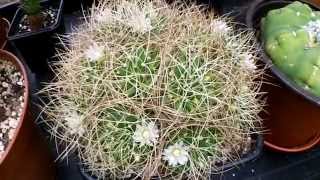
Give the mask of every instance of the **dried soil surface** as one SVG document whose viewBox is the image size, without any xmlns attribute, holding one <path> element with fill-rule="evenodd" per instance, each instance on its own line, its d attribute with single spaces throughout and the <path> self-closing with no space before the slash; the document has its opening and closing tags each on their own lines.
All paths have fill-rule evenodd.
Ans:
<svg viewBox="0 0 320 180">
<path fill-rule="evenodd" d="M 9 143 L 12 139 L 15 133 L 18 123 L 19 125 L 20 118 L 24 104 L 24 95 L 25 89 L 24 84 L 24 80 L 22 75 L 14 65 L 13 63 L 0 59 L 0 159 L 5 151 Z"/>
</svg>

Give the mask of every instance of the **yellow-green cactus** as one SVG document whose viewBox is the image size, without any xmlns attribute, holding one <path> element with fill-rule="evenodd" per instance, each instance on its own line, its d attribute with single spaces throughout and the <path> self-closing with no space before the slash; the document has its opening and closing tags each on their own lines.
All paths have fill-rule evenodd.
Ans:
<svg viewBox="0 0 320 180">
<path fill-rule="evenodd" d="M 279 68 L 299 85 L 317 95 L 320 96 L 320 17 L 320 12 L 314 11 L 307 5 L 297 1 L 282 8 L 273 10 L 270 11 L 265 18 L 263 18 L 261 23 L 262 35 L 265 45 L 265 49 L 267 53 L 271 58 L 274 64 Z"/>
</svg>

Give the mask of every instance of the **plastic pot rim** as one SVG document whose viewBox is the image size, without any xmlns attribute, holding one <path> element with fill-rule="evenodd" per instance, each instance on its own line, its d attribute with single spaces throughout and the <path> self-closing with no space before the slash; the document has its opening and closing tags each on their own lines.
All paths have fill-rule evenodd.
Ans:
<svg viewBox="0 0 320 180">
<path fill-rule="evenodd" d="M 0 9 L 4 8 L 8 6 L 14 5 L 18 5 L 20 1 L 18 0 L 14 0 L 16 1 L 9 2 L 2 5 L 0 5 Z"/>
</svg>

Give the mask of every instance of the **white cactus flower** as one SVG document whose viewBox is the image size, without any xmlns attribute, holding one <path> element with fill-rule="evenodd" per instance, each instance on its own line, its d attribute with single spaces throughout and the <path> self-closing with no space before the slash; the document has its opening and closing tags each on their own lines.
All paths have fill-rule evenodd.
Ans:
<svg viewBox="0 0 320 180">
<path fill-rule="evenodd" d="M 216 19 L 211 23 L 211 27 L 214 32 L 226 33 L 230 31 L 231 29 L 230 25 L 229 27 L 228 25 L 225 21 Z"/>
<path fill-rule="evenodd" d="M 85 130 L 84 129 L 82 124 L 83 118 L 76 112 L 71 112 L 66 115 L 65 119 L 64 119 L 66 124 L 69 129 L 70 132 L 68 133 L 73 134 L 77 134 L 81 136 L 83 135 Z"/>
<path fill-rule="evenodd" d="M 188 147 L 186 147 L 182 142 L 178 142 L 180 143 L 177 143 L 168 147 L 168 148 L 164 150 L 163 156 L 164 160 L 168 161 L 169 165 L 174 166 L 181 165 L 185 165 L 189 160 Z"/>
<path fill-rule="evenodd" d="M 124 9 L 127 13 L 125 17 L 124 16 L 125 23 L 127 23 L 134 31 L 144 33 L 152 30 L 153 28 L 151 24 L 151 20 L 150 17 L 146 16 L 148 15 L 148 11 L 147 13 L 146 10 L 142 10 L 138 7 L 133 5 L 129 6 L 125 6 L 123 7 Z"/>
<path fill-rule="evenodd" d="M 256 64 L 255 66 L 254 58 L 252 54 L 246 54 L 242 56 L 241 62 L 241 66 L 245 69 L 250 70 L 248 71 L 253 71 L 257 69 Z"/>
<path fill-rule="evenodd" d="M 104 23 L 104 24 L 108 23 L 112 23 L 114 19 L 114 15 L 110 9 L 107 8 L 105 9 L 97 14 L 96 14 L 95 18 L 96 22 L 100 23 Z"/>
<path fill-rule="evenodd" d="M 148 145 L 152 146 L 157 143 L 157 140 L 159 136 L 159 130 L 154 122 L 148 122 L 150 123 L 143 122 L 142 125 L 137 125 L 136 129 L 133 136 L 134 142 L 139 143 L 140 143 L 140 146 L 144 145 Z"/>
<path fill-rule="evenodd" d="M 90 61 L 93 62 L 94 62 L 100 59 L 104 56 L 104 48 L 101 46 L 99 46 L 95 43 L 93 43 L 84 53 L 85 58 Z"/>
</svg>

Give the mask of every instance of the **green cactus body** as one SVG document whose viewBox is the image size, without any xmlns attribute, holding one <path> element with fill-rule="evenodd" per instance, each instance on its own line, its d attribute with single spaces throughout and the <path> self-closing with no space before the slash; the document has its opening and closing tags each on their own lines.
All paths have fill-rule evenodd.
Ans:
<svg viewBox="0 0 320 180">
<path fill-rule="evenodd" d="M 262 35 L 264 42 L 266 52 L 271 58 L 274 64 L 278 67 L 288 76 L 296 82 L 300 86 L 308 90 L 314 94 L 320 97 L 320 13 L 312 10 L 309 6 L 300 2 L 294 2 L 281 9 L 271 10 L 266 17 L 262 19 L 261 25 Z"/>
</svg>

